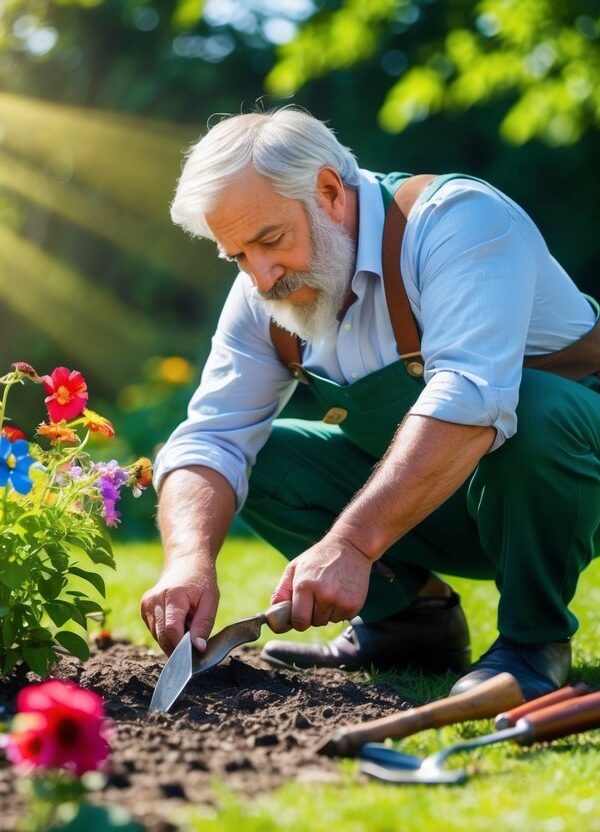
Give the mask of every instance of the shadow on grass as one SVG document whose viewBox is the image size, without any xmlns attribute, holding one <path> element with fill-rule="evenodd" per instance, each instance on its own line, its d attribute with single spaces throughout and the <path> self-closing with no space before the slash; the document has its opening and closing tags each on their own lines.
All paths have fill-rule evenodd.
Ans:
<svg viewBox="0 0 600 832">
<path fill-rule="evenodd" d="M 368 674 L 367 682 L 380 685 L 384 684 L 389 686 L 407 700 L 417 705 L 426 703 L 447 696 L 453 684 L 458 678 L 457 674 L 451 673 L 436 675 L 430 675 L 419 669 L 412 670 L 408 669 L 401 673 L 394 671 L 381 672 L 372 667 Z"/>
<path fill-rule="evenodd" d="M 596 659 L 591 660 L 581 659 L 575 662 L 571 673 L 570 680 L 586 682 L 592 689 L 600 689 L 600 661 Z"/>
</svg>

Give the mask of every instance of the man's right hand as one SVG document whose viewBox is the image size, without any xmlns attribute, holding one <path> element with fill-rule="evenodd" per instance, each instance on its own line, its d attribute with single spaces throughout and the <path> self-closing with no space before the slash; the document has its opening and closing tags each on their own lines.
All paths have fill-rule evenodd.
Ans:
<svg viewBox="0 0 600 832">
<path fill-rule="evenodd" d="M 186 629 L 189 629 L 192 642 L 202 652 L 206 646 L 206 641 L 213 627 L 219 601 L 219 594 L 214 563 L 204 564 L 196 558 L 179 557 L 166 567 L 157 583 L 145 593 L 141 601 L 140 609 L 142 617 L 151 633 L 165 653 L 169 656 L 181 639 Z"/>
</svg>

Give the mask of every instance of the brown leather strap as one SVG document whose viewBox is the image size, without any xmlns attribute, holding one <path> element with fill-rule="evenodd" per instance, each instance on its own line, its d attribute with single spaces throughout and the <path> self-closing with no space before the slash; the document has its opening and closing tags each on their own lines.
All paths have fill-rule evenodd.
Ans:
<svg viewBox="0 0 600 832">
<path fill-rule="evenodd" d="M 291 364 L 300 365 L 301 361 L 300 348 L 300 339 L 294 334 L 280 326 L 271 318 L 270 325 L 270 337 L 276 352 L 281 362 L 288 368 Z"/>
<path fill-rule="evenodd" d="M 588 333 L 575 342 L 556 352 L 543 355 L 525 357 L 524 362 L 525 367 L 554 373 L 567 378 L 578 381 L 588 376 L 600 373 L 600 319 Z"/>
<path fill-rule="evenodd" d="M 415 319 L 412 313 L 401 272 L 400 258 L 403 239 L 409 213 L 424 189 L 436 176 L 429 173 L 410 177 L 398 189 L 386 212 L 382 245 L 383 280 L 387 306 L 399 356 L 403 359 L 409 375 L 418 376 L 423 375 L 423 363 L 421 355 L 421 340 Z"/>
</svg>

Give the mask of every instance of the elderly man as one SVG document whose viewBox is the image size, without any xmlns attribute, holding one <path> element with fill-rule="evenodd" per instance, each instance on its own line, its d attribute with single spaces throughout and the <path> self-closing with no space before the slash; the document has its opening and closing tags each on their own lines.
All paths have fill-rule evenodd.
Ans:
<svg viewBox="0 0 600 832">
<path fill-rule="evenodd" d="M 528 698 L 551 691 L 567 679 L 577 619 L 568 609 L 581 571 L 600 550 L 600 399 L 593 389 L 599 378 L 597 307 L 581 294 L 550 253 L 536 226 L 520 207 L 488 183 L 462 175 L 435 176 L 383 175 L 359 169 L 354 157 L 321 121 L 289 108 L 225 119 L 212 128 L 189 152 L 172 206 L 172 218 L 191 234 L 215 240 L 220 255 L 240 268 L 223 310 L 199 387 L 190 404 L 188 417 L 174 432 L 158 456 L 155 482 L 159 495 L 159 523 L 166 556 L 164 572 L 142 600 L 142 616 L 163 649 L 169 654 L 187 627 L 201 651 L 212 628 L 219 599 L 214 562 L 236 511 L 289 560 L 271 600 L 291 600 L 293 628 L 300 630 L 350 619 L 350 626 L 329 645 L 268 642 L 262 654 L 271 664 L 303 667 L 382 668 L 467 671 L 470 660 L 468 629 L 456 594 L 437 574 L 494 579 L 499 590 L 498 639 L 452 689 L 461 692 L 502 671 L 514 673 Z M 299 382 L 314 398 L 312 419 L 278 418 Z"/>
</svg>

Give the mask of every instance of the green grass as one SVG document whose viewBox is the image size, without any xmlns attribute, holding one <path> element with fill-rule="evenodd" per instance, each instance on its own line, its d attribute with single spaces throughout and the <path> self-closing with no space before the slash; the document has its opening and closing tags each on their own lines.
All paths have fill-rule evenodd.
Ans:
<svg viewBox="0 0 600 832">
<path fill-rule="evenodd" d="M 358 764 L 352 760 L 339 763 L 343 778 L 341 786 L 291 783 L 271 794 L 248 800 L 230 794 L 224 786 L 215 784 L 220 808 L 194 807 L 181 820 L 182 828 L 202 832 L 268 832 L 279 830 L 290 832 L 478 832 L 517 830 L 521 832 L 600 832 L 600 793 L 597 786 L 597 773 L 600 769 L 600 732 L 591 732 L 547 745 L 528 748 L 504 744 L 452 757 L 451 767 L 467 768 L 471 776 L 465 785 L 452 787 L 409 785 L 395 786 L 358 782 Z M 231 539 L 220 557 L 219 570 L 222 599 L 216 627 L 265 608 L 283 566 L 283 560 L 264 544 L 254 540 Z M 113 611 L 109 623 L 116 635 L 151 644 L 151 640 L 137 614 L 140 596 L 157 578 L 162 560 L 159 545 L 133 544 L 117 548 L 118 572 L 107 572 L 108 602 Z M 600 686 L 598 611 L 600 607 L 600 562 L 596 562 L 582 577 L 574 609 L 582 625 L 574 641 L 575 663 L 573 676 Z M 481 653 L 495 637 L 496 590 L 492 584 L 452 579 L 452 585 L 460 592 L 471 627 L 474 655 Z M 492 729 L 489 721 L 425 732 L 401 742 L 401 749 L 422 756 L 450 743 Z M 444 694 L 450 679 L 429 680 L 418 676 L 395 679 L 404 694 L 423 700 Z M 289 636 L 319 640 L 339 631 L 339 625 Z"/>
</svg>

